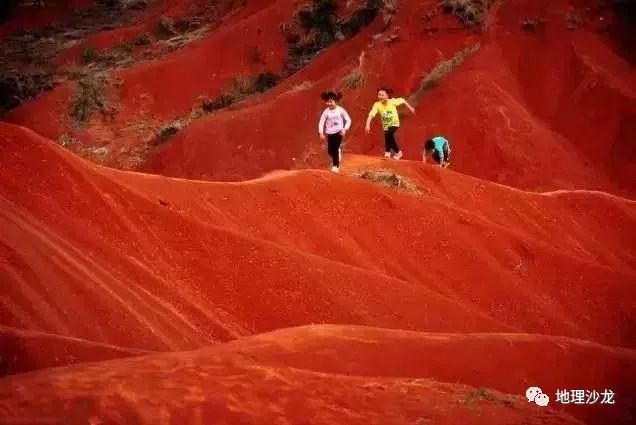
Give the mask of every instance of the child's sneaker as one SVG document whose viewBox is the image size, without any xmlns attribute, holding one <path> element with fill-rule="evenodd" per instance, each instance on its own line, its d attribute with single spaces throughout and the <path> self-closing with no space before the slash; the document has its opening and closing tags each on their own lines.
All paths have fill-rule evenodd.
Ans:
<svg viewBox="0 0 636 425">
<path fill-rule="evenodd" d="M 385 152 L 384 157 L 387 158 L 391 158 L 391 153 L 389 152 Z"/>
<path fill-rule="evenodd" d="M 403 155 L 402 151 L 399 151 L 398 153 L 394 155 L 393 159 L 398 160 L 402 158 L 403 156 Z"/>
<path fill-rule="evenodd" d="M 339 173 L 339 167 L 333 166 L 331 169 L 331 171 L 335 173 Z"/>
</svg>

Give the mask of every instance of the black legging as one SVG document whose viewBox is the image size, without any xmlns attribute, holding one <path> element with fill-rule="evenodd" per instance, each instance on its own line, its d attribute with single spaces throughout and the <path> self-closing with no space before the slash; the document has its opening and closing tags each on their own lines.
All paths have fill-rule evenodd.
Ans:
<svg viewBox="0 0 636 425">
<path fill-rule="evenodd" d="M 392 149 L 396 153 L 400 152 L 395 136 L 395 132 L 397 131 L 399 127 L 393 126 L 385 130 L 384 134 L 385 140 L 385 152 L 391 152 Z"/>
<path fill-rule="evenodd" d="M 331 156 L 333 165 L 335 167 L 339 167 L 340 161 L 340 148 L 343 137 L 339 132 L 335 134 L 331 134 L 327 135 L 327 153 Z"/>
</svg>

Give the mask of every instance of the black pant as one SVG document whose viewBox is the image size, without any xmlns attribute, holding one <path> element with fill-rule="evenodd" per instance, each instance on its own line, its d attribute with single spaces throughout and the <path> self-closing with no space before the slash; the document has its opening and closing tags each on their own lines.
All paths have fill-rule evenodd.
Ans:
<svg viewBox="0 0 636 425">
<path fill-rule="evenodd" d="M 339 167 L 340 161 L 340 148 L 343 137 L 340 133 L 334 134 L 327 134 L 327 153 L 331 156 L 333 165 L 335 167 Z"/>
<path fill-rule="evenodd" d="M 395 134 L 399 127 L 393 126 L 385 130 L 384 134 L 385 140 L 385 152 L 391 152 L 392 149 L 397 154 L 400 150 L 396 141 Z"/>
</svg>

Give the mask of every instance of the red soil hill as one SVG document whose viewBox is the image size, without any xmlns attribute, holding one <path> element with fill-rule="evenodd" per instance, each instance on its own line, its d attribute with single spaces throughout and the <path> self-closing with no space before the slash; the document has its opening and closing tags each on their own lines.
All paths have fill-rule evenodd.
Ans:
<svg viewBox="0 0 636 425">
<path fill-rule="evenodd" d="M 316 166 L 315 156 L 321 157 L 323 148 L 316 136 L 315 121 L 321 107 L 318 95 L 320 91 L 336 84 L 358 65 L 358 56 L 363 53 L 365 58 L 362 68 L 366 80 L 363 88 L 345 92 L 344 104 L 352 113 L 355 124 L 347 146 L 348 151 L 380 154 L 383 148 L 380 135 L 363 136 L 362 125 L 374 96 L 374 88 L 382 84 L 393 85 L 398 95 L 407 95 L 415 90 L 424 76 L 438 61 L 449 58 L 463 46 L 480 42 L 481 48 L 441 82 L 441 86 L 421 97 L 418 117 L 405 117 L 400 137 L 408 158 L 418 159 L 425 137 L 439 133 L 447 135 L 455 148 L 454 167 L 461 172 L 523 188 L 546 190 L 556 188 L 581 188 L 611 190 L 633 193 L 633 151 L 628 145 L 636 136 L 630 125 L 635 112 L 634 73 L 590 28 L 584 27 L 569 32 L 565 19 L 570 2 L 542 2 L 517 0 L 506 2 L 492 11 L 489 29 L 482 37 L 469 36 L 450 18 L 439 17 L 431 23 L 424 25 L 419 17 L 430 11 L 439 13 L 436 2 L 402 2 L 385 37 L 378 38 L 369 46 L 370 30 L 333 47 L 299 74 L 255 103 L 202 119 L 181 133 L 148 163 L 148 170 L 179 177 L 238 180 L 259 175 L 266 168 L 284 168 L 310 157 Z M 547 20 L 547 25 L 530 34 L 521 28 L 521 21 L 538 13 Z M 309 90 L 294 91 L 294 84 L 313 83 Z M 396 42 L 385 41 L 393 32 L 400 35 Z M 431 28 L 438 30 L 433 35 L 426 31 Z"/>
<path fill-rule="evenodd" d="M 381 134 L 363 135 L 362 124 L 379 84 L 392 85 L 399 96 L 413 94 L 429 71 L 464 47 L 480 42 L 480 49 L 443 79 L 439 87 L 420 96 L 418 117 L 404 117 L 400 138 L 408 159 L 418 158 L 424 138 L 439 133 L 449 136 L 455 149 L 454 168 L 463 173 L 525 189 L 540 190 L 585 188 L 603 190 L 633 196 L 634 153 L 630 143 L 635 137 L 634 71 L 604 31 L 616 28 L 613 13 L 606 9 L 598 9 L 596 1 L 568 0 L 551 1 L 511 0 L 492 7 L 484 33 L 473 33 L 462 27 L 455 17 L 443 15 L 436 0 L 401 2 L 388 27 L 384 26 L 382 13 L 370 26 L 351 39 L 337 43 L 320 54 L 309 66 L 288 78 L 272 91 L 226 110 L 196 120 L 159 149 L 147 148 L 147 141 L 155 137 L 161 126 L 188 114 L 204 97 L 213 98 L 225 90 L 236 75 L 281 70 L 288 48 L 279 24 L 291 21 L 300 4 L 264 1 L 252 2 L 230 14 L 204 38 L 157 60 L 142 61 L 111 76 L 121 83 L 112 87 L 109 97 L 119 110 L 113 121 L 103 121 L 97 115 L 86 130 L 78 133 L 80 144 L 77 150 L 107 146 L 97 160 L 119 167 L 140 169 L 170 176 L 214 180 L 240 180 L 257 177 L 273 169 L 322 165 L 324 146 L 316 139 L 316 121 L 322 107 L 318 95 L 325 88 L 343 85 L 342 79 L 358 67 L 360 54 L 365 54 L 361 70 L 365 80 L 363 87 L 346 91 L 344 102 L 356 122 L 346 144 L 349 152 L 380 154 L 382 150 Z M 10 113 L 9 119 L 54 140 L 73 129 L 66 115 L 73 87 L 65 84 Z M 534 19 L 545 22 L 532 31 L 523 30 L 522 21 Z M 258 47 L 265 62 L 260 66 L 250 59 L 250 50 Z M 575 16 L 578 27 L 568 29 Z M 157 20 L 154 15 L 148 18 L 148 24 Z"/>
<path fill-rule="evenodd" d="M 149 353 L 146 351 L 129 349 L 75 338 L 23 330 L 0 326 L 0 375 L 14 374 L 40 368 L 53 367 L 91 361 L 101 361 L 116 358 L 134 356 Z"/>
<path fill-rule="evenodd" d="M 180 350 L 283 327 L 314 323 L 343 323 L 440 332 L 517 331 L 568 336 L 623 346 L 633 345 L 633 301 L 636 260 L 631 246 L 634 236 L 635 202 L 595 193 L 532 194 L 409 163 L 395 164 L 400 173 L 411 176 L 426 195 L 398 193 L 358 179 L 308 171 L 291 173 L 238 184 L 192 182 L 107 169 L 78 158 L 29 131 L 3 124 L 1 183 L 3 281 L 9 282 L 0 311 L 3 325 L 94 340 L 98 342 L 145 349 Z M 374 168 L 374 162 L 358 158 L 350 163 L 358 169 Z"/>
<path fill-rule="evenodd" d="M 586 388 L 612 387 L 620 397 L 616 405 L 567 406 L 566 412 L 589 424 L 627 423 L 634 401 L 628 389 L 636 376 L 634 351 L 614 349 L 576 340 L 517 334 L 481 334 L 463 335 L 429 334 L 382 329 L 336 326 L 313 326 L 278 331 L 192 352 L 174 353 L 97 363 L 21 375 L 0 381 L 0 417 L 37 421 L 61 421 L 69 425 L 89 422 L 114 424 L 189 423 L 249 424 L 278 422 L 323 424 L 338 423 L 382 424 L 431 423 L 503 424 L 508 423 L 547 424 L 581 423 L 566 415 L 562 406 L 554 402 L 554 392 L 565 385 Z M 539 385 L 552 399 L 551 407 L 541 408 L 523 398 L 529 385 Z M 586 374 L 580 373 L 581 363 L 586 364 Z"/>
</svg>

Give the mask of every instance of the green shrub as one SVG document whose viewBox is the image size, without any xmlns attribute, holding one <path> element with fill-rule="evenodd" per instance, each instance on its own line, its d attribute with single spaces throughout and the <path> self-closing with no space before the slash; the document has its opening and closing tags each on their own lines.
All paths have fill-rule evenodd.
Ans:
<svg viewBox="0 0 636 425">
<path fill-rule="evenodd" d="M 263 92 L 277 85 L 281 79 L 280 75 L 274 73 L 269 71 L 267 71 L 256 76 L 253 82 L 253 92 Z"/>
<path fill-rule="evenodd" d="M 322 50 L 338 40 L 353 36 L 373 21 L 385 3 L 383 0 L 367 0 L 361 8 L 352 14 L 350 18 L 344 21 L 338 21 L 336 14 L 337 6 L 336 2 L 332 0 L 313 0 L 310 9 L 301 10 L 296 16 L 299 25 L 307 33 L 304 41 L 296 34 L 286 31 L 286 38 L 289 44 L 289 56 L 286 66 L 286 72 L 292 73 L 306 65 Z"/>
<path fill-rule="evenodd" d="M 81 57 L 82 58 L 82 62 L 86 64 L 92 63 L 98 61 L 102 56 L 98 50 L 94 48 L 94 47 L 90 46 L 83 50 Z"/>
<path fill-rule="evenodd" d="M 156 36 L 163 39 L 172 37 L 176 35 L 177 33 L 174 27 L 174 22 L 172 18 L 168 17 L 162 17 L 157 23 L 155 28 L 155 32 Z"/>
<path fill-rule="evenodd" d="M 442 0 L 440 5 L 446 13 L 451 13 L 458 17 L 462 22 L 465 25 L 469 27 L 482 27 L 486 21 L 488 11 L 494 0 Z"/>
<path fill-rule="evenodd" d="M 383 4 L 383 0 L 368 0 L 363 7 L 352 14 L 348 20 L 340 24 L 339 27 L 342 33 L 347 37 L 351 37 L 355 35 L 363 28 L 369 25 L 377 16 Z"/>
<path fill-rule="evenodd" d="M 139 46 L 144 46 L 149 45 L 152 43 L 152 39 L 151 35 L 146 33 L 137 37 L 133 42 L 134 45 Z"/>
<path fill-rule="evenodd" d="M 105 90 L 108 84 L 107 78 L 102 75 L 91 75 L 82 78 L 78 81 L 76 90 L 70 105 L 70 114 L 76 123 L 81 124 L 88 122 L 93 113 L 99 111 L 103 113 L 109 113 L 108 109 L 106 105 L 105 96 Z"/>
<path fill-rule="evenodd" d="M 344 87 L 349 89 L 358 88 L 364 85 L 365 80 L 364 76 L 360 70 L 356 69 L 348 75 L 343 79 L 343 83 Z"/>
<path fill-rule="evenodd" d="M 388 187 L 399 190 L 416 193 L 420 192 L 417 186 L 407 178 L 396 173 L 390 170 L 369 170 L 356 174 L 358 177 L 373 182 L 382 186 Z"/>
<path fill-rule="evenodd" d="M 417 104 L 418 98 L 424 93 L 436 87 L 438 87 L 443 79 L 465 61 L 468 57 L 473 55 L 480 47 L 479 43 L 466 47 L 455 54 L 452 58 L 438 62 L 433 68 L 422 80 L 418 89 L 411 95 L 410 100 L 412 103 Z"/>
<path fill-rule="evenodd" d="M 181 126 L 177 123 L 171 123 L 161 129 L 157 136 L 157 143 L 164 143 L 170 139 L 175 135 L 181 130 Z"/>
<path fill-rule="evenodd" d="M 222 94 L 216 98 L 212 100 L 204 100 L 201 105 L 201 110 L 206 113 L 210 113 L 216 110 L 224 108 L 229 106 L 234 103 L 236 99 L 232 95 L 228 94 Z"/>
</svg>

